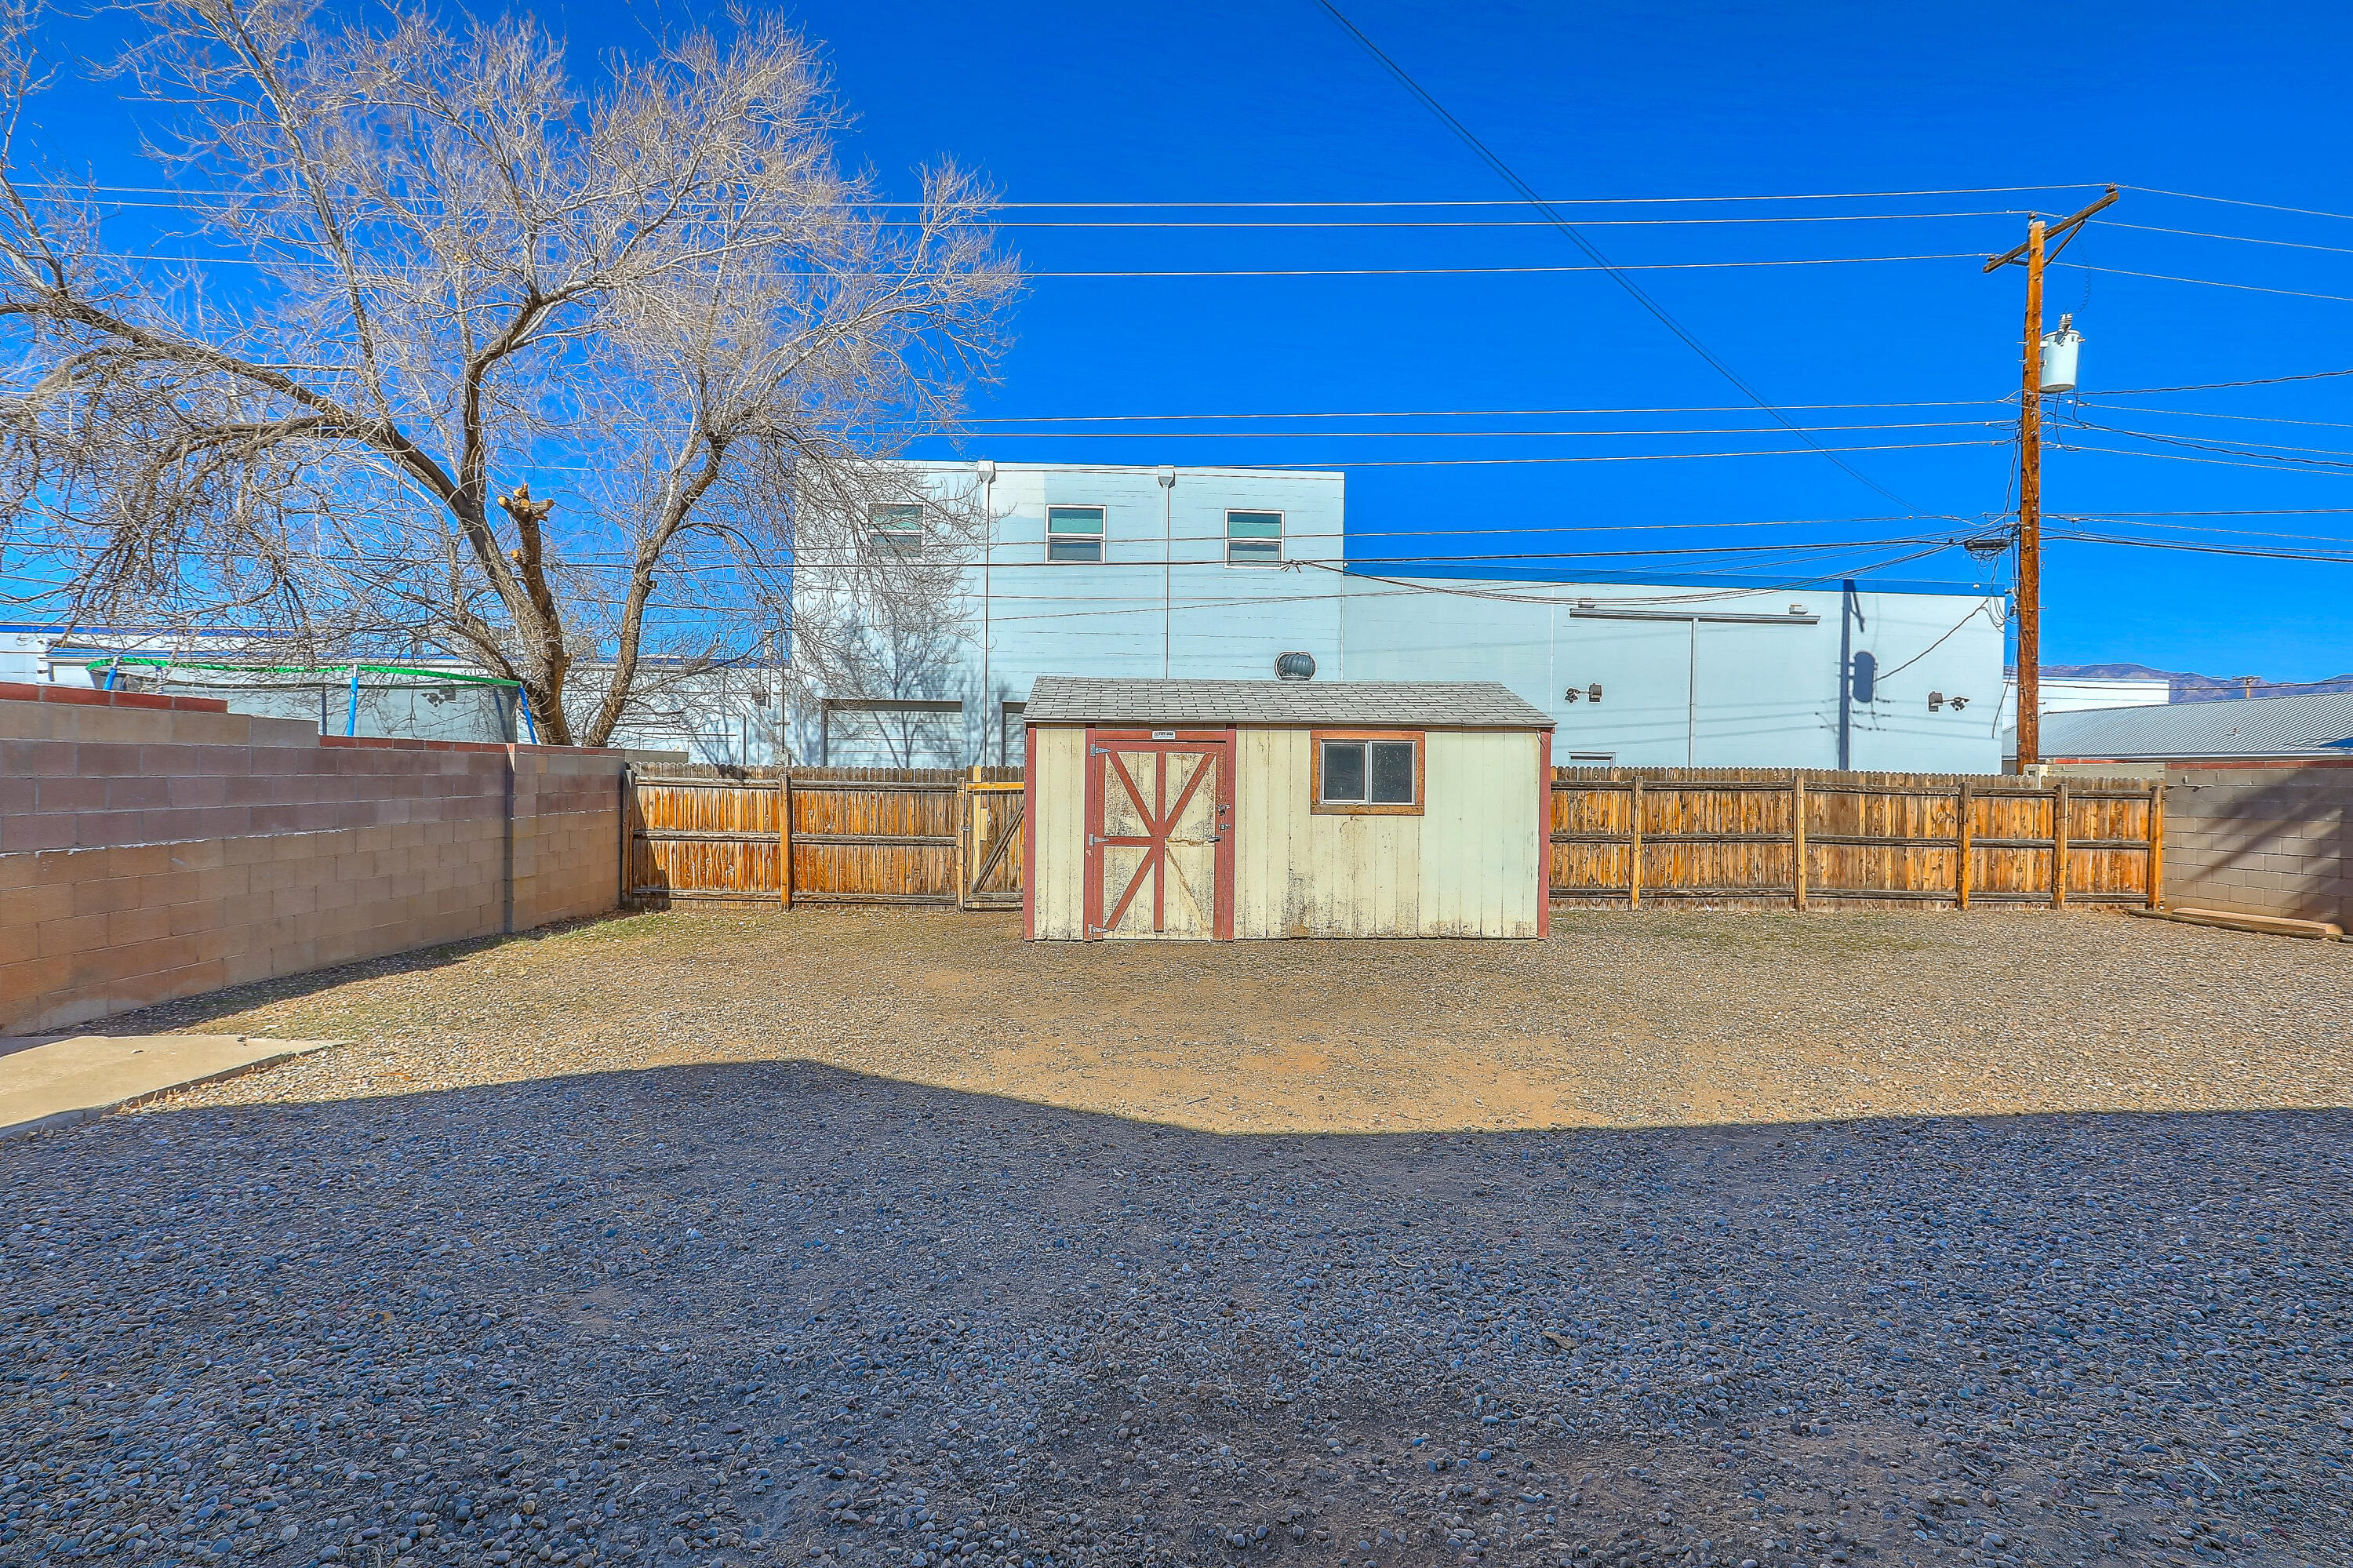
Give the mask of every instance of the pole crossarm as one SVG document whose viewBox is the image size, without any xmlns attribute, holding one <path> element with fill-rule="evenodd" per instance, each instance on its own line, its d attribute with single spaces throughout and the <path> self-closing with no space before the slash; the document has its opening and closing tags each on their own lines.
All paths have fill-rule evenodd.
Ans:
<svg viewBox="0 0 2353 1568">
<path fill-rule="evenodd" d="M 2044 236 L 2046 244 L 2056 239 L 2060 245 L 2053 245 L 2046 254 L 2053 254 L 2090 217 L 2116 201 L 2120 196 L 2117 186 L 2109 185 L 2104 196 L 2073 215 L 2048 227 Z M 2021 244 L 1999 257 L 1989 258 L 1981 270 L 1990 274 L 2002 266 L 2024 261 L 2028 246 Z"/>
</svg>

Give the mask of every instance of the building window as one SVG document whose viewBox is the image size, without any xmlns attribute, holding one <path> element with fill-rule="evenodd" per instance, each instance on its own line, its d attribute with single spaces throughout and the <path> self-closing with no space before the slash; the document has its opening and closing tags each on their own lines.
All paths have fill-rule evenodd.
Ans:
<svg viewBox="0 0 2353 1568">
<path fill-rule="evenodd" d="M 1314 811 L 1324 814 L 1419 814 L 1423 809 L 1423 736 L 1414 732 L 1361 731 L 1321 731 L 1312 732 Z"/>
<path fill-rule="evenodd" d="M 899 548 L 919 548 L 923 541 L 923 505 L 915 503 L 875 503 L 870 507 L 870 533 L 873 544 Z"/>
<path fill-rule="evenodd" d="M 1280 565 L 1283 559 L 1283 513 L 1265 511 L 1229 511 L 1227 514 L 1228 552 L 1226 564 L 1250 566 Z"/>
<path fill-rule="evenodd" d="M 1099 506 L 1049 506 L 1047 510 L 1047 559 L 1050 562 L 1097 563 L 1103 562 L 1105 509 Z"/>
</svg>

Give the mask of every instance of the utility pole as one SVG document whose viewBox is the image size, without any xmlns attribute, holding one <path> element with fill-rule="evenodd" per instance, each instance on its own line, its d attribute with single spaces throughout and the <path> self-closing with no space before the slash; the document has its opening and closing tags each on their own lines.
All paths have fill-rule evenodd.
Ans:
<svg viewBox="0 0 2353 1568">
<path fill-rule="evenodd" d="M 2110 185 L 2102 198 L 2047 228 L 2042 217 L 2031 214 L 2026 242 L 2001 256 L 1989 259 L 1982 269 L 1988 274 L 2007 264 L 2023 263 L 2027 272 L 2023 338 L 2020 449 L 2017 598 L 2019 633 L 2018 671 L 2017 768 L 2021 772 L 2039 761 L 2039 704 L 2041 522 L 2040 403 L 2042 331 L 2042 276 L 2046 263 L 2077 234 L 2087 219 L 2119 199 L 2117 187 Z"/>
</svg>

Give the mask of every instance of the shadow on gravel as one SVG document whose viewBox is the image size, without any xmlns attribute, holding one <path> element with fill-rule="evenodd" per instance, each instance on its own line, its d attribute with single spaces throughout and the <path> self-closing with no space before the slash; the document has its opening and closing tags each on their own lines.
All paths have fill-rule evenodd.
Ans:
<svg viewBox="0 0 2353 1568">
<path fill-rule="evenodd" d="M 784 1063 L 645 1070 L 387 1098 L 141 1113 L 0 1148 L 14 1216 L 0 1252 L 0 1560 L 118 1555 L 137 1563 L 708 1564 L 822 1560 L 911 1565 L 1260 1562 L 1609 1563 L 2340 1562 L 2353 1487 L 2353 1297 L 2346 1289 L 2348 1112 L 2072 1117 L 1629 1131 L 1224 1137 Z"/>
<path fill-rule="evenodd" d="M 237 985 L 96 1020 L 70 1031 L 128 1036 L 179 1032 L 201 1033 L 205 1024 L 272 1003 L 321 995 L 357 981 L 407 975 L 425 975 L 459 964 L 475 956 L 518 944 L 531 944 L 627 921 L 640 912 L 622 909 L 605 916 L 544 926 L 522 932 L 488 935 Z"/>
</svg>

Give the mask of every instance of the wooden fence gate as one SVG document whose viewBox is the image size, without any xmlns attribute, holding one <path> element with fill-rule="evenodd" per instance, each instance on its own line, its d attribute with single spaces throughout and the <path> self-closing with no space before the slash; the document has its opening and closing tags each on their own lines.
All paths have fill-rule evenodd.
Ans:
<svg viewBox="0 0 2353 1568">
<path fill-rule="evenodd" d="M 923 769 L 792 768 L 771 779 L 631 776 L 629 895 L 636 901 L 671 899 L 754 902 L 936 905 L 971 908 L 1019 907 L 1021 819 L 1020 768 Z"/>
<path fill-rule="evenodd" d="M 2162 886 L 2162 787 L 2131 780 L 2065 779 L 2039 784 L 2010 776 L 1971 777 L 1783 770 L 1556 768 L 1551 788 L 1550 889 L 1554 901 L 1639 902 L 1660 897 L 1787 903 L 1803 909 L 1814 899 L 2063 906 L 2076 903 L 2158 905 Z"/>
</svg>

